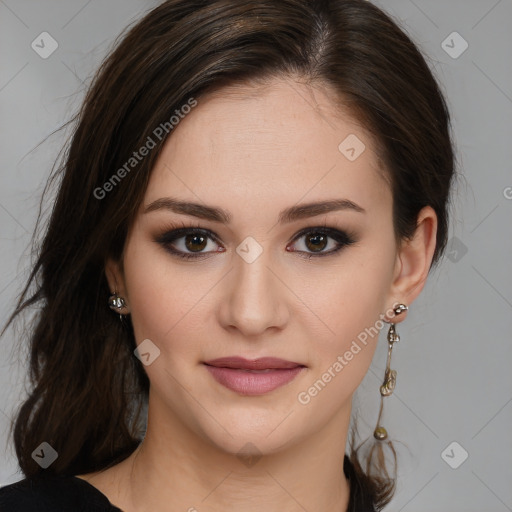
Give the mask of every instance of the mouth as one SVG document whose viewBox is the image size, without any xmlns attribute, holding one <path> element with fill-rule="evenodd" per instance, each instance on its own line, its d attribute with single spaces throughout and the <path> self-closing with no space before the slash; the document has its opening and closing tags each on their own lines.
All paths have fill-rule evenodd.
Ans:
<svg viewBox="0 0 512 512">
<path fill-rule="evenodd" d="M 227 388 L 242 395 L 261 395 L 274 390 L 290 382 L 307 367 L 302 364 L 277 358 L 267 357 L 254 360 L 249 360 L 239 357 L 227 357 L 204 362 L 205 367 L 216 381 Z"/>
</svg>

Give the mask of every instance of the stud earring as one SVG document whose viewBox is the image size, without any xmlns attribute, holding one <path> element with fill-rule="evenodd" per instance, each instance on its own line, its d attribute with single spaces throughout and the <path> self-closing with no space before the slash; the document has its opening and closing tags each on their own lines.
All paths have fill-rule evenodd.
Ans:
<svg viewBox="0 0 512 512">
<path fill-rule="evenodd" d="M 118 294 L 116 290 L 109 298 L 108 300 L 108 304 L 111 309 L 118 312 L 123 309 L 126 305 L 126 303 L 125 299 Z M 124 316 L 119 313 L 119 315 L 121 322 L 123 321 L 123 317 Z"/>
<path fill-rule="evenodd" d="M 396 378 L 397 374 L 396 370 L 391 370 L 390 367 L 391 357 L 393 345 L 400 340 L 400 337 L 396 331 L 394 323 L 390 322 L 389 330 L 387 335 L 388 347 L 388 351 L 386 367 L 383 384 L 380 387 L 381 400 L 379 413 L 376 427 L 374 431 L 374 438 L 380 441 L 387 439 L 388 435 L 387 431 L 380 423 L 383 410 L 383 401 L 384 397 L 389 396 L 393 393 L 396 385 Z M 399 315 L 408 310 L 408 306 L 403 304 L 399 304 L 393 308 L 395 315 Z"/>
</svg>

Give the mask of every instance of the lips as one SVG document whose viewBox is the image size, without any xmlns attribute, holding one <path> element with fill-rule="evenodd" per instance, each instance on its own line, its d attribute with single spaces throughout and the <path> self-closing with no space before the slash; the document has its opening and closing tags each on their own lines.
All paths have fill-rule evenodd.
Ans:
<svg viewBox="0 0 512 512">
<path fill-rule="evenodd" d="M 305 369 L 305 365 L 299 363 L 271 357 L 266 357 L 254 360 L 249 360 L 239 357 L 227 357 L 208 361 L 203 363 L 213 379 L 226 388 L 241 395 L 261 395 L 274 390 L 290 382 Z"/>
<path fill-rule="evenodd" d="M 269 357 L 265 357 L 254 360 L 248 360 L 244 358 L 236 356 L 233 356 L 206 361 L 204 364 L 220 368 L 228 368 L 244 370 L 257 370 L 280 369 L 287 369 L 299 367 L 305 367 L 302 364 L 277 358 Z"/>
</svg>

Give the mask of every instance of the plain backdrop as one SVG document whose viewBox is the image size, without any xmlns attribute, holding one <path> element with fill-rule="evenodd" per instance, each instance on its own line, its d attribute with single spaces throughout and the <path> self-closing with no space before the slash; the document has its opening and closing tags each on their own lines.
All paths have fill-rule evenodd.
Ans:
<svg viewBox="0 0 512 512">
<path fill-rule="evenodd" d="M 459 170 L 463 175 L 454 192 L 449 246 L 439 268 L 431 276 L 422 294 L 411 306 L 408 317 L 397 329 L 402 341 L 394 348 L 392 366 L 398 371 L 397 388 L 385 405 L 385 423 L 392 439 L 400 441 L 399 482 L 396 498 L 385 510 L 412 512 L 503 512 L 512 510 L 512 373 L 509 368 L 512 362 L 512 81 L 511 0 L 382 0 L 377 3 L 395 18 L 419 46 L 442 85 L 452 113 Z M 160 2 L 148 0 L 17 0 L 0 0 L 0 321 L 5 322 L 28 271 L 30 261 L 29 244 L 38 209 L 39 196 L 57 154 L 65 141 L 63 132 L 44 139 L 73 115 L 78 107 L 92 75 L 120 30 Z M 24 397 L 25 359 L 13 351 L 16 333 L 11 330 L 0 341 L 0 486 L 22 479 L 7 432 L 16 407 Z M 383 329 L 372 365 L 356 396 L 353 409 L 359 411 L 361 431 L 371 434 L 376 419 L 387 348 Z M 46 52 L 58 45 L 49 57 L 34 45 L 44 36 Z"/>
</svg>

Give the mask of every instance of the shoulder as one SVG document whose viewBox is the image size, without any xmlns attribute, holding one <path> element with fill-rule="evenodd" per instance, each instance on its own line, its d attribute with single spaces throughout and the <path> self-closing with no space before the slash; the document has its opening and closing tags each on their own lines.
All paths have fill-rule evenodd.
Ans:
<svg viewBox="0 0 512 512">
<path fill-rule="evenodd" d="M 102 493 L 84 480 L 72 476 L 54 475 L 43 475 L 25 479 L 19 481 L 0 488 L 0 511 L 5 512 L 108 512 L 121 511 L 116 507 L 114 507 Z"/>
</svg>

